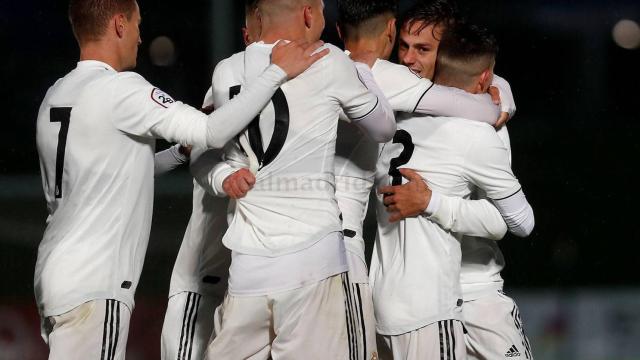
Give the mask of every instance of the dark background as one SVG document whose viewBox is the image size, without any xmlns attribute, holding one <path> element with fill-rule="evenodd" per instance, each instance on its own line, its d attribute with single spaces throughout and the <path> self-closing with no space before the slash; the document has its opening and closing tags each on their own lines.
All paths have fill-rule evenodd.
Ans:
<svg viewBox="0 0 640 360">
<path fill-rule="evenodd" d="M 500 243 L 508 264 L 503 274 L 508 289 L 551 290 L 567 293 L 580 288 L 637 288 L 640 284 L 637 250 L 640 231 L 637 225 L 637 194 L 640 117 L 637 110 L 640 81 L 640 49 L 628 50 L 618 47 L 611 36 L 614 24 L 624 18 L 640 22 L 639 1 L 466 1 L 459 1 L 474 21 L 492 29 L 501 46 L 496 72 L 510 82 L 519 108 L 516 117 L 509 123 L 513 152 L 513 166 L 536 213 L 536 231 L 527 239 L 506 238 Z M 37 247 L 44 229 L 46 208 L 40 183 L 38 159 L 35 146 L 35 125 L 38 107 L 48 87 L 75 67 L 79 52 L 66 17 L 67 1 L 3 1 L 0 5 L 0 103 L 2 107 L 0 155 L 0 301 L 33 304 L 33 273 Z M 242 49 L 243 2 L 193 0 L 188 2 L 140 1 L 143 20 L 137 72 L 174 97 L 199 107 L 216 62 Z M 184 169 L 158 180 L 155 212 L 149 251 L 138 294 L 141 298 L 165 299 L 171 271 L 190 212 L 191 182 Z M 148 51 L 151 40 L 161 35 L 170 37 L 176 45 L 176 62 L 172 67 L 153 66 Z M 335 0 L 326 0 L 326 40 L 341 45 L 335 38 Z M 403 9 L 412 1 L 400 1 Z"/>
</svg>

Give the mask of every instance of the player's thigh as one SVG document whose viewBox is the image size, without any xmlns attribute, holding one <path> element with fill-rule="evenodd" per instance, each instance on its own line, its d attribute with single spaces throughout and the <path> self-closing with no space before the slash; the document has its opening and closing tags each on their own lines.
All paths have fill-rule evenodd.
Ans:
<svg viewBox="0 0 640 360">
<path fill-rule="evenodd" d="M 161 358 L 164 360 L 183 359 L 187 360 L 192 359 L 202 359 L 205 350 L 213 331 L 213 323 L 216 301 L 213 297 L 191 292 L 181 292 L 169 298 L 162 330 L 161 343 Z"/>
<path fill-rule="evenodd" d="M 346 324 L 346 315 L 344 287 L 348 285 L 342 275 L 336 275 L 322 281 L 294 290 L 274 295 L 274 304 L 273 309 L 275 338 L 272 344 L 272 355 L 274 359 L 332 359 L 341 360 L 349 358 L 349 351 Z"/>
<path fill-rule="evenodd" d="M 44 320 L 50 352 L 49 360 L 72 360 L 76 359 L 89 360 L 93 359 L 100 360 L 116 360 L 125 359 L 125 355 L 129 325 L 131 315 L 130 311 L 124 304 L 114 300 L 95 300 L 83 304 L 66 313 L 56 316 L 49 317 Z"/>
<path fill-rule="evenodd" d="M 532 359 L 531 348 L 528 340 L 525 334 L 518 307 L 512 299 L 502 293 L 496 292 L 495 294 L 463 303 L 463 314 L 467 331 L 465 338 L 469 359 L 502 359 L 513 358 Z"/>
<path fill-rule="evenodd" d="M 368 283 L 356 282 L 352 281 L 354 277 L 351 269 L 348 274 L 348 286 L 344 287 L 346 302 L 346 314 L 347 330 L 349 345 L 350 359 L 364 359 L 369 360 L 378 356 L 377 352 L 375 318 L 371 290 Z"/>
<path fill-rule="evenodd" d="M 212 360 L 225 359 L 249 359 L 256 360 L 269 358 L 271 340 L 275 337 L 272 330 L 272 319 L 270 303 L 266 296 L 244 297 L 238 297 L 227 294 L 224 301 L 216 310 L 214 325 L 215 336 L 211 340 L 205 352 L 204 358 Z"/>
<path fill-rule="evenodd" d="M 429 325 L 422 328 L 405 334 L 390 336 L 383 336 L 388 349 L 387 353 L 391 353 L 394 359 L 418 360 L 423 359 L 463 360 L 467 358 L 464 340 L 464 329 L 461 321 L 451 320 L 443 320 Z"/>
</svg>

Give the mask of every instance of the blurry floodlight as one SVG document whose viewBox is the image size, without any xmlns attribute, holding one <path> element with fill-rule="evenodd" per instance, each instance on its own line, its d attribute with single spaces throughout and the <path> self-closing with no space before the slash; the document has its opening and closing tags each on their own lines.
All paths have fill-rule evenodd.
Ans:
<svg viewBox="0 0 640 360">
<path fill-rule="evenodd" d="M 170 66 L 174 64 L 175 58 L 175 46 L 173 41 L 169 38 L 165 36 L 159 36 L 152 41 L 149 50 L 150 57 L 153 64 L 157 66 Z"/>
<path fill-rule="evenodd" d="M 624 19 L 617 22 L 613 29 L 613 38 L 616 44 L 621 47 L 627 49 L 635 49 L 640 47 L 640 26 L 635 21 Z"/>
</svg>

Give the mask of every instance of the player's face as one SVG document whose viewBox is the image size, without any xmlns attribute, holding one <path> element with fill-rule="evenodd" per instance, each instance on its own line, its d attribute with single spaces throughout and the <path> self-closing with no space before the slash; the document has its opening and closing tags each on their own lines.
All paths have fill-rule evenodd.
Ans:
<svg viewBox="0 0 640 360">
<path fill-rule="evenodd" d="M 141 17 L 138 5 L 137 4 L 130 20 L 125 18 L 126 30 L 123 35 L 124 56 L 123 63 L 124 70 L 136 68 L 138 48 L 141 43 L 140 31 L 139 27 L 141 22 Z"/>
<path fill-rule="evenodd" d="M 400 62 L 422 77 L 432 80 L 434 75 L 435 66 L 437 57 L 437 52 L 441 36 L 444 29 L 441 25 L 436 26 L 432 25 L 428 25 L 423 28 L 423 22 L 416 22 L 409 26 L 405 25 L 401 27 L 398 54 Z"/>
</svg>

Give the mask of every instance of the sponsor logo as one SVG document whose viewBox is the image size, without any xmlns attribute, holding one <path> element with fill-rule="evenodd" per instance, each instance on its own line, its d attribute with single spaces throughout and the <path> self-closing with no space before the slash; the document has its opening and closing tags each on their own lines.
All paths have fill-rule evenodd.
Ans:
<svg viewBox="0 0 640 360">
<path fill-rule="evenodd" d="M 171 96 L 170 96 L 161 90 L 157 88 L 154 88 L 151 93 L 151 97 L 153 101 L 165 108 L 169 108 L 167 107 L 176 102 L 175 101 Z"/>
<path fill-rule="evenodd" d="M 521 354 L 518 350 L 514 344 L 505 354 L 505 357 L 510 358 L 516 357 L 520 357 L 521 355 Z"/>
</svg>

